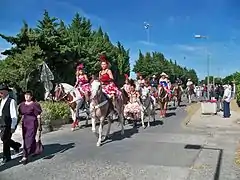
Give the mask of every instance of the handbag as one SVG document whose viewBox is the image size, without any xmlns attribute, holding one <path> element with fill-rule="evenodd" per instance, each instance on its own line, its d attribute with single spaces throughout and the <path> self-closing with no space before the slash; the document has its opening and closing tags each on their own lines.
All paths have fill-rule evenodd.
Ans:
<svg viewBox="0 0 240 180">
<path fill-rule="evenodd" d="M 41 131 L 38 130 L 37 133 L 37 134 L 36 138 L 37 136 L 36 140 L 37 138 L 36 142 L 36 146 L 35 153 L 33 154 L 38 155 L 42 153 L 44 148 L 43 147 L 41 140 Z"/>
</svg>

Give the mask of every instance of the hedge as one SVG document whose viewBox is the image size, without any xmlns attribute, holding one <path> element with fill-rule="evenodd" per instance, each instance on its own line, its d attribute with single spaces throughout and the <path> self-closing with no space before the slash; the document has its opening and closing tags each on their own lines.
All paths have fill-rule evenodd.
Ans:
<svg viewBox="0 0 240 180">
<path fill-rule="evenodd" d="M 67 104 L 63 102 L 42 101 L 41 101 L 40 104 L 43 111 L 42 112 L 42 121 L 43 125 L 48 126 L 51 130 L 56 126 L 61 126 L 61 125 L 69 123 L 69 118 L 71 114 L 68 104 Z"/>
</svg>

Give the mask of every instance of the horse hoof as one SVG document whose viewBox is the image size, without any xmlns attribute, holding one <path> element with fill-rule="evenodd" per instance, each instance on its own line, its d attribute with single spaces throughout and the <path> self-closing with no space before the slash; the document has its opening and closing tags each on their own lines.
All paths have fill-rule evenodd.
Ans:
<svg viewBox="0 0 240 180">
<path fill-rule="evenodd" d="M 92 130 L 93 133 L 96 133 L 96 130 Z"/>
<path fill-rule="evenodd" d="M 150 125 L 149 123 L 147 127 L 150 127 Z"/>
<path fill-rule="evenodd" d="M 99 147 L 101 146 L 101 143 L 97 143 L 96 146 Z"/>
<path fill-rule="evenodd" d="M 76 128 L 71 128 L 71 131 L 74 131 L 75 129 Z"/>
</svg>

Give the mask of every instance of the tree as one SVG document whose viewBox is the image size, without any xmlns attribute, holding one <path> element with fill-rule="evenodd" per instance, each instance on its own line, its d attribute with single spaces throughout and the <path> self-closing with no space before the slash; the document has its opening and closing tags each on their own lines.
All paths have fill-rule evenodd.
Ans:
<svg viewBox="0 0 240 180">
<path fill-rule="evenodd" d="M 142 73 L 141 74 L 146 77 L 149 77 L 153 75 L 159 75 L 163 72 L 167 73 L 169 75 L 169 79 L 173 82 L 178 78 L 182 79 L 182 80 L 184 84 L 186 83 L 188 78 L 192 79 L 192 80 L 196 85 L 198 82 L 198 78 L 196 73 L 194 69 L 187 69 L 186 67 L 182 67 L 178 65 L 176 61 L 173 62 L 172 60 L 167 60 L 162 53 L 158 52 L 152 52 L 152 54 L 148 52 L 144 55 L 140 50 L 138 59 L 135 64 L 133 70 L 136 74 L 136 72 Z"/>
<path fill-rule="evenodd" d="M 90 21 L 78 13 L 73 17 L 72 22 L 68 25 L 64 23 L 64 21 L 55 17 L 51 17 L 46 9 L 43 14 L 43 18 L 37 22 L 36 27 L 29 28 L 28 24 L 24 21 L 19 33 L 14 36 L 8 36 L 0 33 L 0 37 L 5 40 L 13 46 L 9 49 L 4 51 L 2 54 L 7 56 L 6 60 L 0 61 L 0 81 L 7 82 L 12 85 L 23 90 L 29 87 L 34 88 L 34 93 L 43 94 L 42 89 L 33 87 L 39 86 L 39 65 L 42 61 L 46 62 L 52 71 L 55 77 L 55 82 L 64 82 L 73 84 L 75 80 L 75 69 L 78 63 L 84 63 L 86 73 L 90 75 L 98 73 L 100 69 L 99 57 L 101 53 L 105 53 L 112 66 L 111 67 L 117 82 L 121 85 L 124 81 L 124 74 L 130 74 L 129 49 L 126 49 L 119 41 L 115 46 L 110 40 L 108 34 L 103 31 L 101 27 L 96 30 L 92 30 L 92 25 Z M 24 67 L 26 68 L 24 72 Z"/>
</svg>

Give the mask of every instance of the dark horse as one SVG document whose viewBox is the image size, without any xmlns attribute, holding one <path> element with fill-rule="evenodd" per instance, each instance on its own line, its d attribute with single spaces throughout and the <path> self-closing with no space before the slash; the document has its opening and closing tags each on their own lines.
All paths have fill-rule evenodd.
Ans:
<svg viewBox="0 0 240 180">
<path fill-rule="evenodd" d="M 182 93 L 183 91 L 181 86 L 177 84 L 173 87 L 173 100 L 174 106 L 176 106 L 176 102 L 177 102 L 177 106 L 180 106 Z"/>
<path fill-rule="evenodd" d="M 158 96 L 157 100 L 160 106 L 160 117 L 166 117 L 167 106 L 169 99 L 169 98 L 168 94 L 164 87 L 160 85 L 158 88 Z"/>
</svg>

